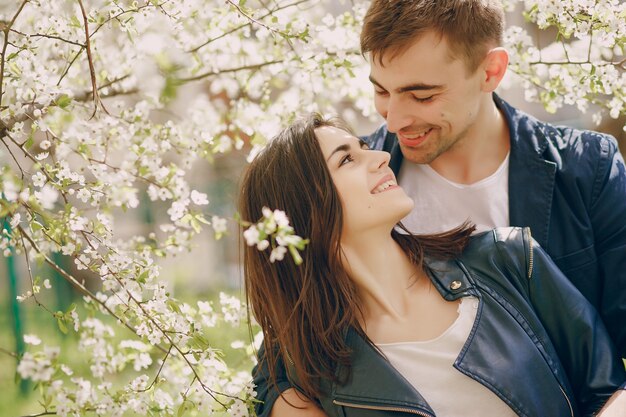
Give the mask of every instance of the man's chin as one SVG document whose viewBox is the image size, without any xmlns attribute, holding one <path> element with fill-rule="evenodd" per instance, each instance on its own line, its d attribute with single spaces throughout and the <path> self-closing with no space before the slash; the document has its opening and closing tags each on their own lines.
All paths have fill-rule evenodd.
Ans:
<svg viewBox="0 0 626 417">
<path fill-rule="evenodd" d="M 414 163 L 419 164 L 429 164 L 436 159 L 439 154 L 430 150 L 410 147 L 400 144 L 400 148 L 403 155 L 404 160 Z"/>
</svg>

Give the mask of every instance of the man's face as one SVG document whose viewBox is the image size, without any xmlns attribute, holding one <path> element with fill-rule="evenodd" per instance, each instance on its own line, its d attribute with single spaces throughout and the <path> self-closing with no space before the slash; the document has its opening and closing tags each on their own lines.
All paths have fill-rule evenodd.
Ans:
<svg viewBox="0 0 626 417">
<path fill-rule="evenodd" d="M 475 129 L 475 121 L 479 112 L 482 95 L 481 86 L 481 70 L 470 74 L 462 59 L 453 57 L 446 40 L 441 38 L 431 31 L 419 38 L 405 51 L 391 59 L 383 54 L 382 66 L 377 57 L 371 59 L 371 72 L 370 77 L 375 89 L 375 108 L 386 119 L 389 131 L 397 134 L 402 152 L 406 159 L 415 163 L 428 164 L 445 152 L 460 146 L 464 141 L 468 147 Z"/>
</svg>

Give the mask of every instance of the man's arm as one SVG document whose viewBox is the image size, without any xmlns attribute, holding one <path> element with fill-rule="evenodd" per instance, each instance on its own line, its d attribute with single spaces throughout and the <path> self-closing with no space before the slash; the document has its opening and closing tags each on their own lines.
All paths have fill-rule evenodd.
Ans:
<svg viewBox="0 0 626 417">
<path fill-rule="evenodd" d="M 604 321 L 621 357 L 626 359 L 626 202 L 626 169 L 622 155 L 618 151 L 616 143 L 613 138 L 606 137 L 602 138 L 601 157 L 597 172 L 590 210 L 590 214 L 596 243 L 596 251 L 601 272 L 601 276 L 596 278 L 602 280 L 602 297 L 599 308 Z"/>
<path fill-rule="evenodd" d="M 533 241 L 532 246 L 532 275 L 524 280 L 528 286 L 529 297 L 534 309 L 548 334 L 567 375 L 582 416 L 594 416 L 615 393 L 624 388 L 626 377 L 624 365 L 615 350 L 605 327 L 598 313 L 557 267 L 541 247 Z M 517 258 L 517 267 L 525 265 L 525 259 Z M 520 256 L 521 250 L 509 252 L 509 256 Z M 522 276 L 526 276 L 526 271 L 522 270 L 517 272 Z"/>
</svg>

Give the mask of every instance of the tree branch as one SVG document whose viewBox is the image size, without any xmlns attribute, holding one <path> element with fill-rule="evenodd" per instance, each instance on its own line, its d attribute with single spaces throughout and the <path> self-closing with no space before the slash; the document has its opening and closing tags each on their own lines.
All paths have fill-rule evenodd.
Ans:
<svg viewBox="0 0 626 417">
<path fill-rule="evenodd" d="M 247 26 L 251 25 L 252 22 L 249 22 L 242 25 L 236 27 L 223 33 L 218 36 L 209 39 L 203 43 L 185 52 L 193 53 L 196 52 L 205 46 L 211 43 L 227 36 Z M 286 9 L 292 7 L 297 6 L 303 3 L 309 2 L 311 0 L 300 0 L 293 3 L 277 7 L 258 17 L 258 19 L 261 20 L 269 16 L 278 11 Z"/>
<path fill-rule="evenodd" d="M 95 294 L 94 294 L 75 278 L 60 267 L 45 254 L 25 231 L 21 226 L 17 227 L 23 237 L 28 240 L 33 249 L 39 253 L 50 266 L 54 269 L 76 288 L 85 295 L 92 299 L 104 309 L 113 317 L 114 317 L 128 328 L 132 333 L 137 334 L 137 332 L 131 325 L 116 314 L 103 302 L 98 299 Z M 154 346 L 158 349 L 165 352 L 165 349 L 159 346 Z"/>
<path fill-rule="evenodd" d="M 103 110 L 108 114 L 107 110 L 105 109 L 100 100 L 98 93 L 95 68 L 93 60 L 87 15 L 82 0 L 77 0 L 80 7 L 83 19 L 85 32 L 85 48 L 87 52 L 88 61 L 90 72 L 94 105 L 94 111 L 91 117 L 94 117 L 97 111 L 99 105 L 102 106 Z"/>
</svg>

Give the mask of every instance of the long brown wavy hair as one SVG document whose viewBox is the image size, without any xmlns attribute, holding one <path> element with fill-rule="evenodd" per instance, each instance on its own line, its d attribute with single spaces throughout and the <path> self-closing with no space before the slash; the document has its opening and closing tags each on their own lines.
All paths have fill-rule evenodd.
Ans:
<svg viewBox="0 0 626 417">
<path fill-rule="evenodd" d="M 287 255 L 283 261 L 271 263 L 268 252 L 244 245 L 243 254 L 244 275 L 247 300 L 253 314 L 263 331 L 266 366 L 270 374 L 270 382 L 276 383 L 276 367 L 280 362 L 291 365 L 290 379 L 296 378 L 298 386 L 311 398 L 318 398 L 323 395 L 318 382 L 323 379 L 341 382 L 335 372 L 338 364 L 350 369 L 350 351 L 344 340 L 345 333 L 350 326 L 369 341 L 360 324 L 363 318 L 355 285 L 342 266 L 340 245 L 343 216 L 340 199 L 331 177 L 314 131 L 320 126 L 331 126 L 350 131 L 341 121 L 324 119 L 319 114 L 311 114 L 308 118 L 295 122 L 276 136 L 252 162 L 243 176 L 239 201 L 239 211 L 243 220 L 254 223 L 262 218 L 262 206 L 285 211 L 297 235 L 308 238 L 310 242 L 302 253 L 303 263 L 299 266 Z M 417 267 L 421 267 L 425 255 L 436 258 L 450 258 L 458 255 L 466 245 L 473 228 L 464 225 L 449 232 L 436 235 L 415 236 L 391 231 L 392 235 Z"/>
</svg>

